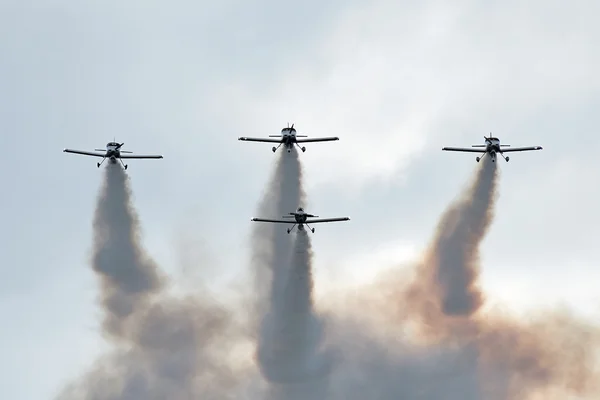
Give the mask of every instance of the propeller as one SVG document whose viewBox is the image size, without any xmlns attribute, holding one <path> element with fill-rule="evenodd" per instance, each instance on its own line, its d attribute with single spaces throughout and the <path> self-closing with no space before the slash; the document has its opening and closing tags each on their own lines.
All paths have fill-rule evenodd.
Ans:
<svg viewBox="0 0 600 400">
<path fill-rule="evenodd" d="M 120 143 L 122 144 L 118 144 L 116 147 L 117 150 L 121 148 L 124 144 L 125 143 Z"/>
</svg>

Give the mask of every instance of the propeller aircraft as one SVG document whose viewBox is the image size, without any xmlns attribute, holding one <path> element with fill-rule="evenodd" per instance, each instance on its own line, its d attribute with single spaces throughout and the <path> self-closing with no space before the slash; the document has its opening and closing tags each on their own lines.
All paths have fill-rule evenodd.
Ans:
<svg viewBox="0 0 600 400">
<path fill-rule="evenodd" d="M 542 150 L 542 146 L 517 147 L 507 148 L 511 145 L 500 143 L 500 139 L 496 137 L 486 137 L 484 134 L 485 143 L 480 145 L 472 145 L 472 148 L 445 147 L 441 149 L 444 151 L 471 152 L 481 153 L 483 151 L 481 156 L 476 157 L 476 161 L 479 162 L 487 153 L 491 157 L 491 161 L 495 163 L 497 154 L 504 158 L 507 163 L 509 160 L 509 156 L 505 157 L 503 153 L 512 152 Z"/>
<path fill-rule="evenodd" d="M 163 155 L 125 155 L 125 153 L 132 154 L 131 151 L 120 150 L 124 143 L 111 142 L 107 143 L 106 149 L 95 149 L 94 152 L 76 150 L 65 148 L 63 152 L 90 156 L 101 157 L 104 159 L 97 164 L 98 169 L 107 158 L 109 158 L 111 164 L 115 164 L 118 158 L 121 163 L 127 170 L 127 165 L 123 163 L 122 159 L 162 159 Z"/>
<path fill-rule="evenodd" d="M 291 128 L 288 123 L 288 127 L 282 129 L 280 135 L 269 135 L 270 138 L 278 138 L 276 139 L 244 137 L 239 137 L 238 140 L 243 141 L 275 143 L 279 143 L 278 147 L 272 147 L 272 151 L 275 152 L 283 144 L 289 154 L 295 144 L 305 153 L 306 148 L 300 146 L 300 143 L 336 141 L 340 138 L 336 137 L 308 138 L 305 135 L 297 135 L 293 123 Z M 306 138 L 308 139 L 297 139 L 299 138 Z"/>
<path fill-rule="evenodd" d="M 330 222 L 347 221 L 351 219 L 348 217 L 333 218 L 317 219 L 308 219 L 311 218 L 318 218 L 318 216 L 306 213 L 302 207 L 300 207 L 294 212 L 290 212 L 289 215 L 285 215 L 281 218 L 290 218 L 281 220 L 273 219 L 254 218 L 250 221 L 263 222 L 277 223 L 294 224 L 291 228 L 287 229 L 288 235 L 297 224 L 299 231 L 303 231 L 305 225 L 314 233 L 315 229 L 310 227 L 309 224 Z"/>
</svg>

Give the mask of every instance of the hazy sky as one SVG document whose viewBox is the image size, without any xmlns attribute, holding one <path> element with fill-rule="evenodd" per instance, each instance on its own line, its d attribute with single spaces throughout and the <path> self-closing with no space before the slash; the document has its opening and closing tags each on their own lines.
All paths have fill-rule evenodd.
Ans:
<svg viewBox="0 0 600 400">
<path fill-rule="evenodd" d="M 501 162 L 500 195 L 495 222 L 483 248 L 483 281 L 492 299 L 517 310 L 567 304 L 584 314 L 599 315 L 600 169 L 598 165 L 600 90 L 600 4 L 596 1 L 412 1 L 299 1 L 288 4 L 277 1 L 131 1 L 0 0 L 0 131 L 3 139 L 0 253 L 2 257 L 0 287 L 0 398 L 27 400 L 48 399 L 92 362 L 103 346 L 98 332 L 97 283 L 89 265 L 93 213 L 102 175 L 94 158 L 61 153 L 65 147 L 89 150 L 103 146 L 114 137 L 132 152 L 164 154 L 164 160 L 130 160 L 128 170 L 144 232 L 144 245 L 166 272 L 187 275 L 214 287 L 245 281 L 248 271 L 248 238 L 252 216 L 276 160 L 269 144 L 239 142 L 236 137 L 276 135 L 289 121 L 302 135 L 340 137 L 340 142 L 308 144 L 303 159 L 309 198 L 308 211 L 323 216 L 351 216 L 351 222 L 319 226 L 314 235 L 317 292 L 323 298 L 328 291 L 366 282 L 387 267 L 406 261 L 427 245 L 441 211 L 469 181 L 476 167 L 475 154 L 444 153 L 440 147 L 479 144 L 490 131 L 512 146 L 543 145 L 544 151 L 513 154 L 509 163 Z M 198 261 L 215 267 L 198 277 L 193 267 Z"/>
</svg>

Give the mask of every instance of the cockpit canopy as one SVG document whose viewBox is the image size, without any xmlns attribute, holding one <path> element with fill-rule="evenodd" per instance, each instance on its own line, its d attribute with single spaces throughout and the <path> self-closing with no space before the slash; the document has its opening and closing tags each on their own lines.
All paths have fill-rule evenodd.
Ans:
<svg viewBox="0 0 600 400">
<path fill-rule="evenodd" d="M 119 143 L 113 142 L 109 142 L 108 144 L 107 142 L 107 147 L 115 147 L 119 146 Z"/>
<path fill-rule="evenodd" d="M 297 212 L 304 212 L 303 208 L 299 207 L 297 210 Z"/>
<path fill-rule="evenodd" d="M 288 128 L 283 128 L 281 131 L 281 133 L 286 135 L 295 134 L 296 132 L 295 128 L 286 127 Z"/>
</svg>

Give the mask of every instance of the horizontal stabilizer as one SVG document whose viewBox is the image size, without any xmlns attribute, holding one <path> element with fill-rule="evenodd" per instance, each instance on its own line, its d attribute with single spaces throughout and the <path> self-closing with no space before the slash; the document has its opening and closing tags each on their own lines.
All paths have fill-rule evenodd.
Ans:
<svg viewBox="0 0 600 400">
<path fill-rule="evenodd" d="M 499 146 L 504 147 L 510 147 L 510 145 L 508 144 L 502 144 Z"/>
</svg>

